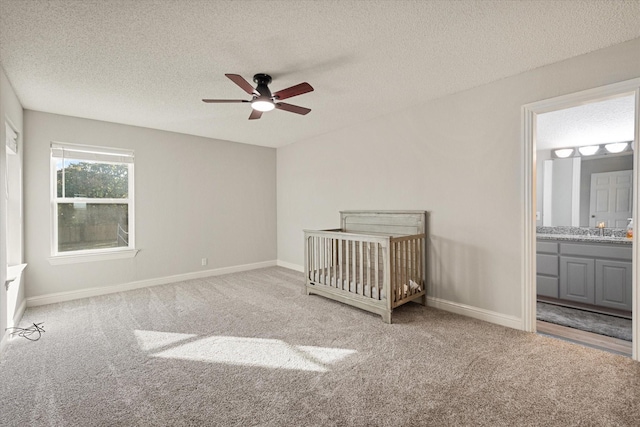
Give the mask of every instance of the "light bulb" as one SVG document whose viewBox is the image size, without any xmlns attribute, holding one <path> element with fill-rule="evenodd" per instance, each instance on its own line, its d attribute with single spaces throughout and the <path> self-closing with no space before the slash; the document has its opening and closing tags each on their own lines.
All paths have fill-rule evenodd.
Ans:
<svg viewBox="0 0 640 427">
<path fill-rule="evenodd" d="M 573 154 L 574 150 L 575 149 L 569 148 L 564 148 L 566 149 L 561 149 L 555 150 L 555 155 L 559 158 L 566 158 Z"/>
<path fill-rule="evenodd" d="M 612 143 L 605 145 L 605 148 L 608 152 L 613 153 L 619 153 L 625 150 L 628 144 L 627 142 L 620 142 L 616 143 Z"/>
<path fill-rule="evenodd" d="M 585 156 L 588 156 L 593 155 L 599 150 L 600 146 L 598 145 L 593 145 L 591 146 L 587 146 L 579 147 L 578 149 L 581 154 Z"/>
</svg>

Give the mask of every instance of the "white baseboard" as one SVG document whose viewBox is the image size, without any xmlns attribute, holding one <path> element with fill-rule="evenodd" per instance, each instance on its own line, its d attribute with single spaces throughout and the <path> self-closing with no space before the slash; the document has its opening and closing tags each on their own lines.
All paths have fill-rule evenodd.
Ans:
<svg viewBox="0 0 640 427">
<path fill-rule="evenodd" d="M 189 280 L 221 275 L 251 270 L 276 266 L 277 262 L 274 260 L 262 262 L 221 268 L 156 278 L 103 287 L 90 288 L 74 291 L 54 293 L 45 295 L 27 298 L 26 305 L 31 307 L 103 295 L 137 289 Z"/>
<path fill-rule="evenodd" d="M 523 329 L 522 319 L 517 317 L 507 315 L 463 304 L 453 302 L 433 297 L 427 297 L 427 305 L 436 308 L 473 318 L 508 327 L 520 330 Z M 304 272 L 304 267 L 296 264 L 278 260 L 276 265 L 300 272 Z"/>
<path fill-rule="evenodd" d="M 522 319 L 514 316 L 511 316 L 483 309 L 467 305 L 453 302 L 433 297 L 427 297 L 427 305 L 436 308 L 488 322 L 515 329 L 522 330 L 523 328 Z"/>
<path fill-rule="evenodd" d="M 7 328 L 9 328 L 19 324 L 22 319 L 24 313 L 27 305 L 26 299 L 23 299 L 20 305 L 16 311 L 15 311 L 13 320 L 11 324 L 7 325 Z M 5 330 L 0 340 L 0 356 L 4 351 L 9 339 L 10 331 Z"/>
<path fill-rule="evenodd" d="M 277 266 L 279 266 L 293 270 L 300 272 L 304 272 L 304 267 L 299 265 L 287 262 L 281 260 L 277 260 Z"/>
<path fill-rule="evenodd" d="M 195 272 L 144 280 L 106 287 L 91 288 L 75 291 L 55 293 L 25 299 L 16 313 L 17 322 L 19 322 L 26 307 L 31 307 L 114 293 L 194 279 L 202 278 L 275 266 L 279 266 L 300 272 L 304 271 L 303 266 L 279 260 L 269 261 Z M 517 317 L 503 314 L 463 304 L 453 302 L 433 297 L 427 297 L 427 305 L 436 308 L 511 328 L 522 330 L 522 319 Z M 0 353 L 7 340 L 6 333 L 0 342 Z"/>
</svg>

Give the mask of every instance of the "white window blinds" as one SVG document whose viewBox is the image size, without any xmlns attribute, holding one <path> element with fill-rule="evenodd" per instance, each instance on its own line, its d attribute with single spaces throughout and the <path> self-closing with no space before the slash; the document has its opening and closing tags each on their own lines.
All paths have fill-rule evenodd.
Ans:
<svg viewBox="0 0 640 427">
<path fill-rule="evenodd" d="M 134 151 L 130 150 L 107 147 L 90 146 L 75 144 L 51 142 L 51 152 L 53 158 L 82 160 L 109 163 L 134 163 Z"/>
</svg>

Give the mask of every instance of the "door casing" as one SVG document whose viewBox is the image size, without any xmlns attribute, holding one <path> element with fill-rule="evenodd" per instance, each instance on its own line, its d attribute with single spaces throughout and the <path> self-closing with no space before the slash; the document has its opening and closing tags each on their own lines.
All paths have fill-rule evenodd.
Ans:
<svg viewBox="0 0 640 427">
<path fill-rule="evenodd" d="M 522 210 L 523 214 L 522 223 L 523 232 L 522 247 L 522 277 L 521 281 L 522 297 L 521 301 L 522 329 L 531 332 L 536 332 L 536 224 L 535 216 L 536 208 L 536 115 L 562 109 L 574 107 L 596 101 L 600 101 L 630 95 L 635 95 L 635 119 L 633 147 L 634 151 L 633 186 L 634 195 L 632 204 L 634 223 L 638 223 L 637 219 L 638 209 L 638 185 L 640 181 L 640 155 L 638 155 L 640 134 L 640 77 L 630 80 L 523 105 L 521 109 L 522 177 Z M 634 240 L 632 251 L 633 266 L 632 271 L 632 358 L 640 361 L 640 318 L 638 314 L 640 294 L 638 287 L 639 280 L 640 252 Z"/>
</svg>

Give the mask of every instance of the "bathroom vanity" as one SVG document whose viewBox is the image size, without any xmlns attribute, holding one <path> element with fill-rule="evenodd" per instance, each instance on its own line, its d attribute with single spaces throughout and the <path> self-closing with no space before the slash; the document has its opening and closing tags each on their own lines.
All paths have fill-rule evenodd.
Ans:
<svg viewBox="0 0 640 427">
<path fill-rule="evenodd" d="M 547 234 L 537 233 L 537 296 L 556 299 L 569 305 L 577 303 L 591 306 L 626 311 L 632 311 L 632 239 L 613 235 L 603 236 L 564 234 Z"/>
</svg>

